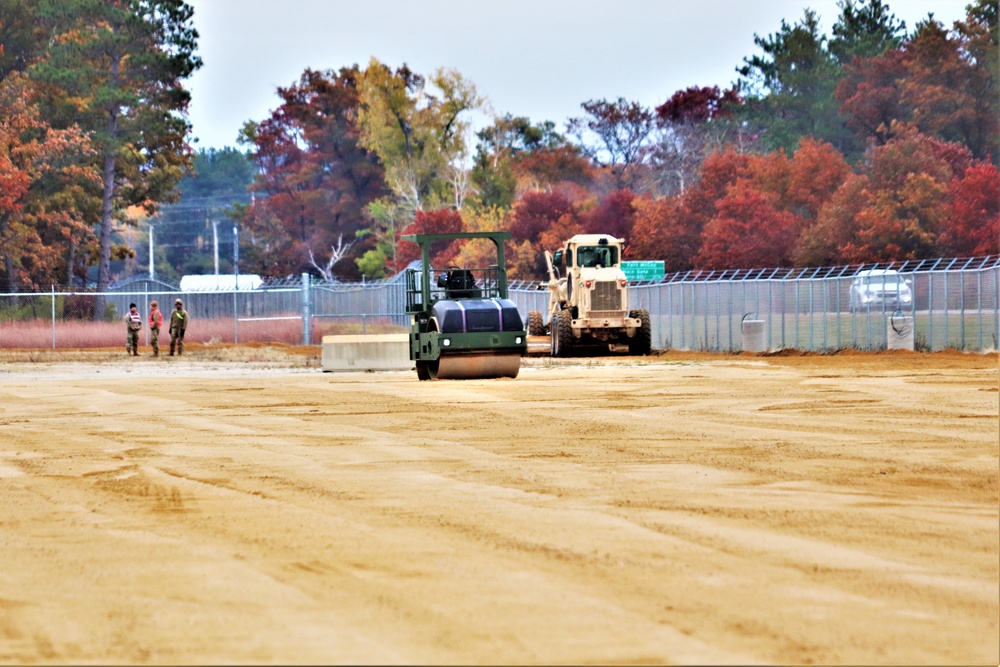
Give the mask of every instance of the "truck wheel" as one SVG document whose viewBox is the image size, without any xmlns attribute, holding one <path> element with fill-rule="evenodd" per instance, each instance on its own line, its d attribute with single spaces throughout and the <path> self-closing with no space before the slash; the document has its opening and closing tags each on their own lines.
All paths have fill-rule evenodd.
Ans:
<svg viewBox="0 0 1000 667">
<path fill-rule="evenodd" d="M 550 323 L 551 341 L 551 355 L 554 357 L 564 357 L 569 355 L 573 345 L 572 324 L 572 315 L 567 311 L 563 310 L 558 312 Z"/>
<path fill-rule="evenodd" d="M 641 320 L 641 324 L 634 337 L 629 340 L 629 350 L 631 355 L 648 355 L 651 351 L 651 328 L 649 312 L 645 309 L 630 310 L 629 317 Z"/>
<path fill-rule="evenodd" d="M 540 336 L 545 335 L 545 329 L 542 312 L 533 310 L 528 312 L 528 335 L 533 336 Z"/>
</svg>

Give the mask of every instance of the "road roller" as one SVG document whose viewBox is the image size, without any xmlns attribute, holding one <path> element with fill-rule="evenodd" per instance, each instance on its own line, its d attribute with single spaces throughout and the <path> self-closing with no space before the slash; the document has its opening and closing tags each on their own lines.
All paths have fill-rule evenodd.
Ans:
<svg viewBox="0 0 1000 667">
<path fill-rule="evenodd" d="M 406 310 L 411 316 L 411 330 L 409 336 L 409 352 L 420 380 L 517 377 L 521 359 L 527 348 L 527 333 L 516 305 L 509 299 L 504 254 L 504 241 L 510 237 L 508 232 L 465 233 L 404 235 L 401 239 L 415 243 L 420 247 L 421 267 L 406 270 Z M 467 241 L 474 239 L 489 239 L 496 248 L 496 264 L 479 268 L 451 266 L 434 270 L 430 260 L 431 250 L 455 241 Z"/>
</svg>

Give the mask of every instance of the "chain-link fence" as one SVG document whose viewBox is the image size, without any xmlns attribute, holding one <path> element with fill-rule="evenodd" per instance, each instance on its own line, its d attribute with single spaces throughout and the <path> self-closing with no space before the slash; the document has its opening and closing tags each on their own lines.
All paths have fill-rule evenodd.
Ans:
<svg viewBox="0 0 1000 667">
<path fill-rule="evenodd" d="M 658 282 L 629 285 L 630 308 L 646 308 L 651 316 L 653 348 L 717 351 L 743 350 L 742 322 L 748 318 L 763 323 L 766 348 L 829 351 L 840 349 L 886 349 L 893 321 L 903 318 L 912 326 L 913 344 L 919 350 L 955 349 L 980 352 L 999 349 L 1000 326 L 1000 256 L 816 269 L 738 270 L 673 274 Z M 175 298 L 181 298 L 191 320 L 185 337 L 188 342 L 221 343 L 273 342 L 291 344 L 319 344 L 325 334 L 407 332 L 410 323 L 405 311 L 405 283 L 399 278 L 369 283 L 315 283 L 305 274 L 299 279 L 245 291 L 182 292 L 160 283 L 131 284 L 101 295 L 92 292 L 0 293 L 0 348 L 67 348 L 123 346 L 125 341 L 124 316 L 132 302 L 146 316 L 151 301 L 158 301 L 164 316 L 163 339 Z M 547 311 L 548 284 L 516 281 L 510 284 L 510 296 L 525 319 L 529 310 Z M 145 326 L 139 342 L 149 343 L 149 329 Z M 101 310 L 99 321 L 94 320 L 95 305 Z"/>
</svg>

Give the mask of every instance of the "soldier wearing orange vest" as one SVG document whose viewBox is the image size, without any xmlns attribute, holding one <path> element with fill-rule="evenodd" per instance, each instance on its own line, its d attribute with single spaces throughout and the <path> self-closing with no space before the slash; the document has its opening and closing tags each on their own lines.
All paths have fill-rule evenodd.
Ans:
<svg viewBox="0 0 1000 667">
<path fill-rule="evenodd" d="M 154 300 L 150 304 L 149 324 L 150 330 L 150 340 L 153 351 L 153 356 L 158 357 L 159 348 L 158 343 L 159 330 L 162 325 L 163 317 L 161 312 L 158 308 L 158 302 Z"/>
<path fill-rule="evenodd" d="M 129 307 L 130 311 L 125 317 L 127 328 L 126 349 L 128 355 L 134 356 L 138 356 L 137 347 L 138 349 L 138 334 L 141 329 L 142 323 L 142 318 L 138 311 L 135 303 L 131 303 Z"/>
</svg>

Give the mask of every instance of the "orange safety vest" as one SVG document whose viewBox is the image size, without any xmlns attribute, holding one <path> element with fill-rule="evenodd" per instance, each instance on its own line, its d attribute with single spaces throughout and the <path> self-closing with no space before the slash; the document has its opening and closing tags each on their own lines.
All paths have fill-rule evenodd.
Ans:
<svg viewBox="0 0 1000 667">
<path fill-rule="evenodd" d="M 149 324 L 151 328 L 160 328 L 162 324 L 162 315 L 161 310 L 157 309 L 150 312 L 149 320 Z M 156 319 L 154 324 L 154 315 Z"/>
</svg>

